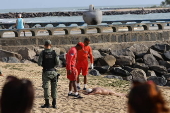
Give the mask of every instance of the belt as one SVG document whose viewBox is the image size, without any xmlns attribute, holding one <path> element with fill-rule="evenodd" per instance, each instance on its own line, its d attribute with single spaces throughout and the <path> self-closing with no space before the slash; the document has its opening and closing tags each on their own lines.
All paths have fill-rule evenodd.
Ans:
<svg viewBox="0 0 170 113">
<path fill-rule="evenodd" d="M 43 72 L 50 71 L 56 71 L 56 69 L 54 68 L 50 68 L 52 69 L 43 69 Z"/>
</svg>

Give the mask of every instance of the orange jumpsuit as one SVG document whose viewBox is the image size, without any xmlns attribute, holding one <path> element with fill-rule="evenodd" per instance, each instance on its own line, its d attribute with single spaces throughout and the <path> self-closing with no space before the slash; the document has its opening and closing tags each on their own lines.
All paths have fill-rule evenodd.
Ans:
<svg viewBox="0 0 170 113">
<path fill-rule="evenodd" d="M 71 70 L 72 73 L 69 75 L 67 73 L 67 78 L 71 81 L 76 81 L 78 76 L 78 74 L 77 70 L 75 66 L 76 65 L 77 51 L 75 47 L 74 47 L 70 48 L 70 49 L 66 55 L 66 68 L 67 70 Z"/>
<path fill-rule="evenodd" d="M 82 71 L 82 75 L 85 76 L 88 74 L 88 55 L 90 58 L 90 62 L 93 63 L 93 59 L 92 50 L 90 46 L 84 46 L 84 50 L 81 50 L 77 52 L 77 61 L 76 66 L 78 73 L 79 76 L 81 71 Z"/>
</svg>

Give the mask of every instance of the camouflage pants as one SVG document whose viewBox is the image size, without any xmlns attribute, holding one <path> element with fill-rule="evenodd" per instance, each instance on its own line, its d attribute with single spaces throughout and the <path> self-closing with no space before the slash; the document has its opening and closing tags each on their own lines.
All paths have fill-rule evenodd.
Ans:
<svg viewBox="0 0 170 113">
<path fill-rule="evenodd" d="M 42 75 L 42 80 L 43 84 L 42 87 L 44 90 L 44 97 L 45 99 L 49 99 L 50 95 L 49 97 L 49 83 L 51 83 L 51 97 L 53 98 L 57 98 L 57 94 L 56 90 L 57 86 L 57 72 L 55 71 L 45 71 L 47 72 L 43 72 Z"/>
</svg>

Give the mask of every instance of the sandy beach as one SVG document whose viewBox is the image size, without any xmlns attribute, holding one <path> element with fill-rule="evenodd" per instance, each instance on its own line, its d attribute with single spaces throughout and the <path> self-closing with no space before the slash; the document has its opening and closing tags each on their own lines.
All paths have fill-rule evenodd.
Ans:
<svg viewBox="0 0 170 113">
<path fill-rule="evenodd" d="M 34 63 L 22 64 L 10 64 L 0 62 L 0 68 L 5 76 L 0 76 L 0 84 L 1 92 L 6 76 L 8 75 L 12 75 L 16 76 L 20 78 L 26 78 L 30 79 L 33 83 L 35 91 L 35 98 L 33 108 L 31 112 L 32 113 L 127 113 L 127 98 L 123 97 L 119 97 L 112 95 L 113 96 L 93 95 L 85 95 L 80 92 L 80 94 L 85 98 L 81 99 L 74 99 L 73 97 L 69 97 L 67 96 L 68 90 L 68 81 L 66 77 L 66 73 L 65 68 L 59 68 L 58 71 L 61 75 L 58 82 L 58 86 L 57 90 L 58 94 L 57 105 L 58 109 L 50 108 L 40 108 L 40 106 L 44 104 L 42 84 L 41 76 L 41 72 L 42 68 L 38 66 L 38 65 Z M 110 79 L 104 78 L 104 75 L 99 76 L 95 76 L 89 75 L 88 78 L 88 88 L 101 87 L 109 89 L 113 91 L 114 91 L 126 94 L 129 92 L 130 84 L 130 82 L 126 81 L 122 81 L 115 79 Z M 165 98 L 168 103 L 169 108 L 170 106 L 170 92 L 169 87 L 160 87 L 161 91 L 162 91 Z M 81 75 L 81 87 L 83 82 Z M 50 101 L 51 103 L 51 98 Z"/>
</svg>

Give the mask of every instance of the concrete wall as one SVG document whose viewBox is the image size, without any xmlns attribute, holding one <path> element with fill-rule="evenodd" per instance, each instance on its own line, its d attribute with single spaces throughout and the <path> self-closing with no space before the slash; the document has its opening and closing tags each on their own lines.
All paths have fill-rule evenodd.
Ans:
<svg viewBox="0 0 170 113">
<path fill-rule="evenodd" d="M 24 37 L 6 38 L 0 38 L 0 44 L 2 49 L 8 48 L 13 49 L 17 47 L 17 48 L 28 47 L 32 48 L 32 46 L 43 46 L 44 42 L 44 41 L 48 39 L 52 41 L 52 45 L 54 46 L 61 47 L 65 48 L 70 47 L 68 45 L 72 46 L 76 44 L 77 44 L 77 42 L 85 40 L 83 39 L 86 38 L 90 38 L 92 46 L 93 45 L 97 45 L 100 44 L 100 46 L 103 44 L 107 45 L 107 43 L 112 44 L 132 42 L 136 42 L 151 41 L 149 42 L 156 41 L 169 41 L 170 34 L 170 30 L 149 30 L 145 31 L 135 31 L 123 32 L 105 33 L 100 33 L 86 34 L 74 35 L 70 35 L 44 36 L 38 36 Z M 96 47 L 98 46 L 94 46 Z M 107 47 L 106 45 L 105 47 Z M 67 47 L 66 46 L 67 44 Z"/>
</svg>

